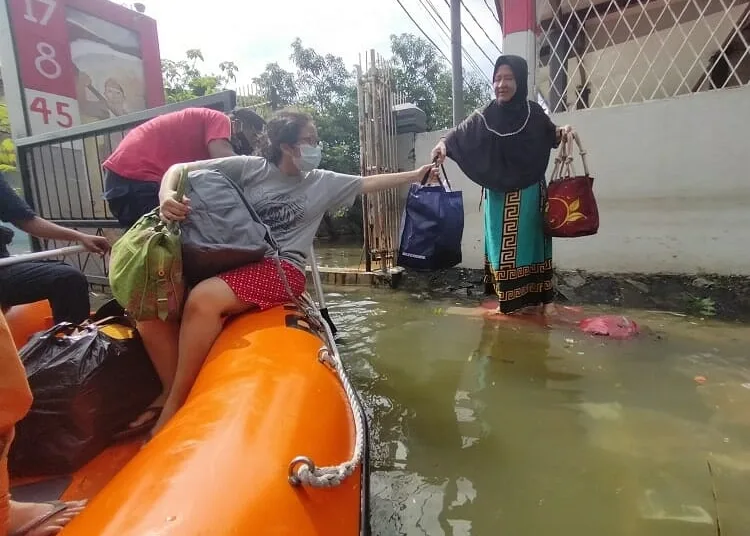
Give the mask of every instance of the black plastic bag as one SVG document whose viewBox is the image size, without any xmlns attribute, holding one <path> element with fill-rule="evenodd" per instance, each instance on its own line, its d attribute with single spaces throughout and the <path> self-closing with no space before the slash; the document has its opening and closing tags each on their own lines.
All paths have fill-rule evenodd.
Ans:
<svg viewBox="0 0 750 536">
<path fill-rule="evenodd" d="M 69 323 L 61 323 L 46 331 L 37 334 L 19 351 L 34 398 L 30 412 L 16 426 L 16 435 L 9 454 L 9 470 L 15 476 L 70 473 L 77 470 L 104 450 L 112 441 L 114 435 L 139 416 L 160 393 L 162 386 L 138 334 L 129 321 L 121 317 L 112 317 L 79 326 Z"/>
</svg>

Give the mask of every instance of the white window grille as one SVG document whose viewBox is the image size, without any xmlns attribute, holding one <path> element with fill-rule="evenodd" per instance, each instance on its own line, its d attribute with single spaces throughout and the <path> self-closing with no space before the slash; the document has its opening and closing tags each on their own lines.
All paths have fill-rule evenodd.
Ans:
<svg viewBox="0 0 750 536">
<path fill-rule="evenodd" d="M 551 111 L 556 112 L 589 107 L 606 107 L 671 97 L 702 91 L 747 85 L 750 78 L 750 0 L 537 0 L 539 27 L 537 84 Z"/>
</svg>

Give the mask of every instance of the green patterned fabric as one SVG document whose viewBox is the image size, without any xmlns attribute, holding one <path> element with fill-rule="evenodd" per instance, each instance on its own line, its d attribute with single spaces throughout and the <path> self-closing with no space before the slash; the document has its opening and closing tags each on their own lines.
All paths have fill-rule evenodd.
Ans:
<svg viewBox="0 0 750 536">
<path fill-rule="evenodd" d="M 135 320 L 178 320 L 181 315 L 185 292 L 180 233 L 178 224 L 166 224 L 159 218 L 159 207 L 143 216 L 113 245 L 110 260 L 109 281 L 114 298 Z M 183 197 L 185 183 L 185 172 L 178 185 L 177 199 Z"/>
</svg>

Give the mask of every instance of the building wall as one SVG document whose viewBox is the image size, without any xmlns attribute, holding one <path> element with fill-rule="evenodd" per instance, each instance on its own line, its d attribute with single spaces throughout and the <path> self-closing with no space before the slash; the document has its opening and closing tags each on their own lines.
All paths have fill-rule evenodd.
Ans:
<svg viewBox="0 0 750 536">
<path fill-rule="evenodd" d="M 554 115 L 556 124 L 570 123 L 577 129 L 587 150 L 601 216 L 600 232 L 597 236 L 575 239 L 556 239 L 554 245 L 555 264 L 560 268 L 604 272 L 750 274 L 750 151 L 748 119 L 750 115 L 750 87 L 745 86 L 626 106 L 578 111 Z M 478 207 L 480 188 L 466 178 L 451 160 L 445 167 L 455 188 L 463 190 L 466 218 L 463 244 L 465 268 L 481 268 L 483 260 L 482 214 Z M 416 163 L 427 162 L 432 148 L 444 131 L 417 134 L 415 141 Z"/>
</svg>

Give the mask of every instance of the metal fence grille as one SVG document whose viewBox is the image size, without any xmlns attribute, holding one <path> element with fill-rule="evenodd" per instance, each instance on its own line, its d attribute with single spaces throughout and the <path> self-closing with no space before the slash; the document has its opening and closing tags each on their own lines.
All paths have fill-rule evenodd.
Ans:
<svg viewBox="0 0 750 536">
<path fill-rule="evenodd" d="M 537 0 L 537 12 L 539 23 L 539 56 L 537 84 L 550 111 L 555 112 L 592 107 L 606 107 L 672 97 L 701 91 L 746 85 L 750 80 L 750 0 Z"/>
<path fill-rule="evenodd" d="M 107 236 L 113 243 L 122 232 L 102 196 L 104 186 L 102 164 L 132 128 L 156 116 L 191 106 L 208 107 L 227 112 L 235 106 L 237 96 L 233 90 L 216 94 L 63 130 L 16 140 L 19 170 L 21 174 L 25 199 L 41 217 L 63 226 L 77 229 L 83 232 Z M 93 285 L 105 287 L 108 283 L 108 265 L 102 256 L 83 253 L 75 256 L 67 257 L 67 261 L 81 269 Z M 54 249 L 69 244 L 51 240 L 33 239 L 33 250 Z"/>
</svg>

